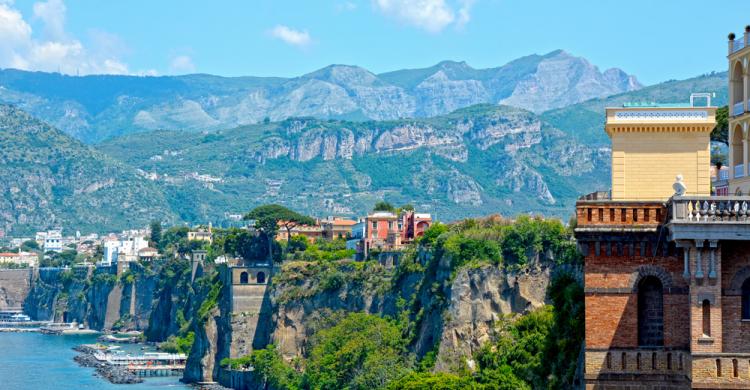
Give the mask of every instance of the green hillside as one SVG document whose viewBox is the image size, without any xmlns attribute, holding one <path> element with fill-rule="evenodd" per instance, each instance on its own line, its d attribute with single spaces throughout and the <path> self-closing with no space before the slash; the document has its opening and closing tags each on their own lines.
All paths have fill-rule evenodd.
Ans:
<svg viewBox="0 0 750 390">
<path fill-rule="evenodd" d="M 608 156 L 602 152 L 568 140 L 562 132 L 543 123 L 533 113 L 509 107 L 482 105 L 466 108 L 443 116 L 417 120 L 355 122 L 301 118 L 203 134 L 162 131 L 129 135 L 96 145 L 101 151 L 152 174 L 163 188 L 173 209 L 185 220 L 221 222 L 226 213 L 239 213 L 261 203 L 280 203 L 316 216 L 333 214 L 362 215 L 378 200 L 385 199 L 395 204 L 411 203 L 443 220 L 495 213 L 510 215 L 532 212 L 568 217 L 577 194 L 607 187 Z"/>
<path fill-rule="evenodd" d="M 97 152 L 55 129 L 10 106 L 0 104 L 0 201 L 0 229 L 15 235 L 29 234 L 37 230 L 60 226 L 70 229 L 66 233 L 73 233 L 76 229 L 85 232 L 102 232 L 143 225 L 153 218 L 172 218 L 165 197 L 157 185 L 141 177 L 136 170 Z"/>
</svg>

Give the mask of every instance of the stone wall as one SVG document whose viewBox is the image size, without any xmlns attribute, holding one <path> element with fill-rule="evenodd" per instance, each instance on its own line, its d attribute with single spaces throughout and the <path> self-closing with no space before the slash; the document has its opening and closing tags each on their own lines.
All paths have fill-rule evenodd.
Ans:
<svg viewBox="0 0 750 390">
<path fill-rule="evenodd" d="M 5 310 L 12 310 L 21 309 L 31 289 L 32 273 L 32 269 L 4 269 L 0 271 L 0 311 Z"/>
</svg>

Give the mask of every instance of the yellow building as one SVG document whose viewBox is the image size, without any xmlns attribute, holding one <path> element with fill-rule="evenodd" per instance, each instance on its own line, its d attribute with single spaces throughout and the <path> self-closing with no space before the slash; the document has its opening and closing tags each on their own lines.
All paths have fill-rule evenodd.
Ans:
<svg viewBox="0 0 750 390">
<path fill-rule="evenodd" d="M 745 36 L 735 38 L 734 34 L 729 35 L 729 52 L 728 57 L 729 73 L 729 151 L 728 162 L 730 167 L 729 186 L 729 194 L 746 195 L 750 194 L 750 180 L 748 168 L 748 129 L 750 122 L 750 107 L 748 107 L 748 89 L 749 85 L 748 78 L 748 63 L 750 59 L 750 46 L 748 40 L 750 36 L 747 26 Z"/>
<path fill-rule="evenodd" d="M 710 107 L 710 97 L 706 94 L 693 94 L 690 104 L 626 104 L 621 107 L 606 108 L 606 131 L 612 141 L 612 178 L 611 199 L 625 201 L 666 200 L 676 193 L 673 187 L 678 175 L 682 177 L 686 188 L 685 195 L 709 196 L 711 191 L 710 172 L 710 133 L 715 126 L 716 107 Z M 708 106 L 695 106 L 693 100 L 699 96 L 708 98 Z"/>
</svg>

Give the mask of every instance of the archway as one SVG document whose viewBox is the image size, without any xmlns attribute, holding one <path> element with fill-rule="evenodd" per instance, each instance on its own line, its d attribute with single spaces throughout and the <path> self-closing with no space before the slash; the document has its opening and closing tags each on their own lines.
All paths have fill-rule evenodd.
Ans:
<svg viewBox="0 0 750 390">
<path fill-rule="evenodd" d="M 647 276 L 641 280 L 638 286 L 638 346 L 662 346 L 664 341 L 663 291 L 663 286 L 660 280 L 654 276 Z"/>
<path fill-rule="evenodd" d="M 266 283 L 265 282 L 265 273 L 263 272 L 258 272 L 256 279 L 256 282 L 260 284 Z"/>
<path fill-rule="evenodd" d="M 249 276 L 247 272 L 242 272 L 240 275 L 240 283 L 243 284 L 247 284 L 249 280 Z"/>
<path fill-rule="evenodd" d="M 741 315 L 743 320 L 750 320 L 750 278 L 747 278 L 742 285 L 741 290 L 741 309 L 742 311 Z"/>
<path fill-rule="evenodd" d="M 732 129 L 730 142 L 731 144 L 731 154 L 734 166 L 730 168 L 733 169 L 732 173 L 733 177 L 742 177 L 744 174 L 742 167 L 741 167 L 744 162 L 744 151 L 743 134 L 742 127 L 738 124 Z"/>
<path fill-rule="evenodd" d="M 732 115 L 737 115 L 743 111 L 736 111 L 741 108 L 734 109 L 737 105 L 744 102 L 743 68 L 740 61 L 736 61 L 734 65 L 731 76 L 730 82 L 732 89 L 732 101 L 731 99 L 732 106 L 730 109 Z"/>
</svg>

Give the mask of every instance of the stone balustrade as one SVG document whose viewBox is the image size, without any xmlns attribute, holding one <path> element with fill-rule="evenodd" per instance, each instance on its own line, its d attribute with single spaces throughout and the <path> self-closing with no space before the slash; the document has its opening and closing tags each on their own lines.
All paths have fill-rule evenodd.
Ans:
<svg viewBox="0 0 750 390">
<path fill-rule="evenodd" d="M 708 197 L 688 196 L 674 196 L 671 201 L 671 205 L 672 213 L 671 217 L 672 221 L 677 222 L 714 223 L 745 223 L 750 224 L 750 196 L 712 196 Z"/>
</svg>

